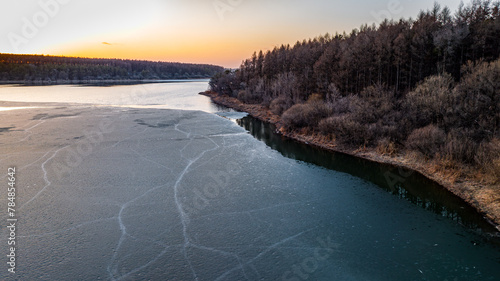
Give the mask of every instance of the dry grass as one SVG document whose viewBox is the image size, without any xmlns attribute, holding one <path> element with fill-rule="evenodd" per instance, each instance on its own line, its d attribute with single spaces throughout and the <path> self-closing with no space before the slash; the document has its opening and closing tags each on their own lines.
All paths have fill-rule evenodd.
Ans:
<svg viewBox="0 0 500 281">
<path fill-rule="evenodd" d="M 414 130 L 409 136 L 406 143 L 406 147 L 410 149 L 418 151 L 429 157 L 433 157 L 439 152 L 440 148 L 443 143 L 446 136 L 445 132 L 434 125 L 428 125 L 428 126 Z"/>
<path fill-rule="evenodd" d="M 376 150 L 378 154 L 392 156 L 396 155 L 398 150 L 397 149 L 396 145 L 387 138 L 381 139 L 383 140 L 378 141 L 378 144 Z"/>
</svg>

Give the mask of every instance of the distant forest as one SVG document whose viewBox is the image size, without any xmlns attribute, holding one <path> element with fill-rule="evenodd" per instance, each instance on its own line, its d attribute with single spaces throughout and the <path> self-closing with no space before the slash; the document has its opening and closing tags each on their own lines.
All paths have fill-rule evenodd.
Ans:
<svg viewBox="0 0 500 281">
<path fill-rule="evenodd" d="M 105 80 L 146 80 L 169 79 L 209 78 L 218 72 L 222 71 L 223 67 L 211 65 L 145 61 L 113 59 L 99 59 L 67 57 L 32 55 L 0 54 L 0 81 L 23 81 L 26 83 L 65 83 L 74 81 L 79 82 L 92 80 L 96 81 Z"/>
<path fill-rule="evenodd" d="M 454 14 L 447 8 L 436 3 L 432 9 L 420 12 L 415 19 L 386 20 L 377 25 L 364 25 L 348 34 L 326 35 L 296 43 L 294 46 L 283 45 L 266 52 L 261 51 L 244 61 L 238 70 L 222 72 L 213 77 L 210 83 L 211 89 L 217 93 L 234 97 L 246 103 L 264 105 L 280 116 L 285 130 L 305 132 L 330 138 L 338 143 L 352 146 L 372 147 L 382 152 L 411 151 L 442 163 L 441 167 L 474 167 L 500 180 L 500 3 L 487 0 L 475 0 L 467 5 L 462 4 Z"/>
</svg>

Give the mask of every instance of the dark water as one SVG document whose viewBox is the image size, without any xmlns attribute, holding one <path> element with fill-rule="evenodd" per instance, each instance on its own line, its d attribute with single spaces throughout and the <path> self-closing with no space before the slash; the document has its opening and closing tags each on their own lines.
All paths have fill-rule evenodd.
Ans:
<svg viewBox="0 0 500 281">
<path fill-rule="evenodd" d="M 500 239 L 498 239 L 498 230 L 472 207 L 440 185 L 417 172 L 412 171 L 390 165 L 377 163 L 348 155 L 343 153 L 337 153 L 304 144 L 294 140 L 284 137 L 277 133 L 274 125 L 259 120 L 250 116 L 237 120 L 238 124 L 247 130 L 253 136 L 275 150 L 279 151 L 283 156 L 337 171 L 344 172 L 371 182 L 400 198 L 408 201 L 422 208 L 454 221 L 468 229 L 481 233 L 490 238 L 492 242 L 500 245 Z"/>
</svg>

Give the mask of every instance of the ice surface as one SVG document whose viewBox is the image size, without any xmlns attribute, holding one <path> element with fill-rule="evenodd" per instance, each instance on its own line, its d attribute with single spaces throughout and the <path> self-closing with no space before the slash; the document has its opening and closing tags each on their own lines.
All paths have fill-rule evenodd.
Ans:
<svg viewBox="0 0 500 281">
<path fill-rule="evenodd" d="M 19 220 L 18 241 L 18 271 L 14 277 L 5 270 L 0 270 L 0 279 L 17 278 L 21 280 L 306 280 L 452 280 L 456 277 L 472 280 L 498 276 L 498 251 L 480 243 L 471 243 L 476 237 L 455 224 L 390 195 L 372 184 L 346 174 L 324 169 L 286 158 L 257 140 L 231 121 L 212 114 L 190 111 L 73 106 L 64 108 L 40 108 L 3 113 L 0 126 L 11 128 L 0 133 L 1 171 L 14 164 L 17 168 L 17 200 Z M 5 226 L 1 233 L 0 245 L 7 251 Z M 2 188 L 0 195 L 5 198 L 6 188 Z"/>
</svg>

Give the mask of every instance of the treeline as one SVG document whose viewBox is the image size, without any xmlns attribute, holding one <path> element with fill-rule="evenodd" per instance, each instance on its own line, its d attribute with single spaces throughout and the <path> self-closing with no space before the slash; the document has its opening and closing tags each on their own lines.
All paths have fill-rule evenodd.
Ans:
<svg viewBox="0 0 500 281">
<path fill-rule="evenodd" d="M 219 73 L 210 80 L 211 89 L 218 93 L 233 96 L 246 103 L 263 104 L 279 115 L 286 129 L 327 136 L 340 143 L 353 146 L 373 147 L 384 153 L 393 153 L 399 150 L 416 151 L 428 158 L 441 160 L 445 165 L 475 167 L 500 179 L 500 47 L 500 3 L 487 0 L 476 0 L 466 6 L 462 4 L 455 14 L 437 4 L 431 10 L 421 11 L 416 19 L 393 21 L 386 20 L 377 27 L 364 25 L 348 34 L 327 35 L 297 43 L 292 47 L 283 45 L 265 53 L 261 51 L 243 62 L 238 70 Z"/>
<path fill-rule="evenodd" d="M 0 54 L 0 81 L 23 81 L 27 83 L 49 83 L 71 81 L 100 80 L 114 80 L 175 79 L 198 78 L 207 78 L 211 77 L 216 73 L 222 71 L 223 67 L 212 65 L 146 61 L 113 59 L 99 59 L 67 57 L 32 55 Z"/>
</svg>

